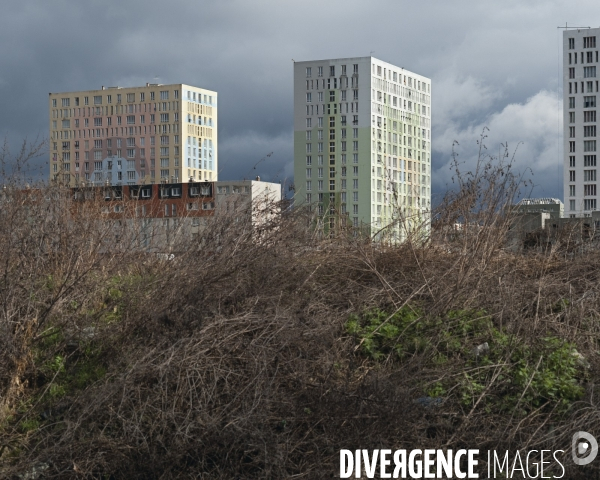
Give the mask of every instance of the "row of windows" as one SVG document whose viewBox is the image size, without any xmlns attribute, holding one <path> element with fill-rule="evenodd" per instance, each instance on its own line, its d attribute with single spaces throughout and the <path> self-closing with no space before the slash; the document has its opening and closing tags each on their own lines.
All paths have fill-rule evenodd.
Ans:
<svg viewBox="0 0 600 480">
<path fill-rule="evenodd" d="M 335 142 L 329 142 L 329 153 L 335 153 Z M 324 151 L 323 142 L 317 142 L 317 151 L 320 153 Z M 347 151 L 347 142 L 341 140 L 341 151 Z M 306 152 L 311 154 L 312 150 L 312 144 L 307 142 L 306 147 Z M 358 150 L 358 141 L 353 141 L 352 144 L 353 150 L 356 151 Z"/>
<path fill-rule="evenodd" d="M 588 140 L 583 142 L 584 152 L 596 152 L 596 140 Z M 576 142 L 574 141 L 569 141 L 569 152 L 571 153 L 575 153 L 576 151 Z"/>
<path fill-rule="evenodd" d="M 317 128 L 323 128 L 323 117 L 317 117 Z M 341 119 L 341 126 L 347 126 L 347 116 L 342 114 Z M 306 118 L 306 128 L 312 128 L 312 118 Z M 329 124 L 330 128 L 335 127 L 335 117 L 330 117 Z M 358 115 L 353 115 L 353 119 L 352 124 L 354 125 L 358 125 Z"/>
<path fill-rule="evenodd" d="M 584 74 L 584 78 L 591 78 L 596 77 L 596 66 L 591 66 L 593 67 L 585 67 L 583 68 Z M 569 78 L 574 80 L 575 76 L 575 67 L 570 67 L 569 70 Z"/>
<path fill-rule="evenodd" d="M 599 91 L 599 81 L 580 81 L 581 86 L 580 93 L 591 93 Z M 569 82 L 569 94 L 578 93 L 578 82 Z M 595 106 L 595 102 L 594 104 L 593 106 Z M 594 88 L 595 85 L 595 90 Z M 569 107 L 572 108 L 574 107 Z"/>
<path fill-rule="evenodd" d="M 596 127 L 595 125 L 591 125 L 589 126 L 584 126 L 584 137 L 595 137 L 596 135 Z M 569 127 L 569 137 L 571 138 L 575 138 L 576 130 L 574 126 L 570 126 L 572 127 Z"/>
<path fill-rule="evenodd" d="M 103 105 L 103 95 L 95 95 L 93 98 L 93 105 Z M 61 98 L 61 107 L 70 107 L 71 100 L 68 96 L 64 98 Z M 169 100 L 169 90 L 160 91 L 160 100 Z M 128 93 L 125 100 L 129 103 L 135 102 L 135 93 Z M 145 102 L 145 92 L 139 92 L 139 102 Z M 106 104 L 112 104 L 112 94 L 106 95 Z M 122 103 L 122 94 L 116 94 L 116 103 Z M 80 106 L 80 97 L 74 97 L 74 106 Z M 179 91 L 174 89 L 173 94 L 174 99 L 179 99 Z M 85 95 L 83 105 L 89 105 L 89 97 Z M 155 101 L 155 92 L 150 92 L 150 101 Z M 55 97 L 52 101 L 52 106 L 57 108 L 57 100 Z"/>
<path fill-rule="evenodd" d="M 584 111 L 584 123 L 596 122 L 597 120 L 596 110 L 590 110 L 588 111 Z M 575 123 L 576 117 L 576 112 L 569 112 L 569 123 Z"/>
<path fill-rule="evenodd" d="M 584 185 L 584 196 L 596 196 L 597 194 L 597 185 L 595 184 L 586 184 L 588 185 Z M 569 196 L 572 197 L 576 196 L 576 186 L 574 185 L 569 185 Z"/>
<path fill-rule="evenodd" d="M 595 168 L 594 170 L 584 170 L 583 173 L 584 173 L 583 180 L 586 181 L 596 181 L 597 177 Z M 574 170 L 570 170 L 569 173 L 569 181 L 571 182 L 575 182 L 576 180 L 576 171 Z"/>
<path fill-rule="evenodd" d="M 596 155 L 584 155 L 584 167 L 596 166 L 597 159 Z M 576 157 L 574 156 L 569 156 L 569 165 L 571 168 L 576 167 Z"/>
<path fill-rule="evenodd" d="M 381 76 L 385 79 L 396 82 L 402 82 L 412 88 L 414 82 L 414 86 L 417 90 L 429 92 L 430 90 L 429 84 L 420 81 L 409 76 L 377 66 L 373 64 L 373 74 L 375 75 Z M 329 67 L 329 77 L 336 77 L 336 67 L 333 65 Z M 323 77 L 324 67 L 318 65 L 317 70 L 317 77 Z M 312 78 L 312 67 L 306 67 L 306 78 Z M 341 65 L 341 76 L 347 75 L 346 65 Z M 358 64 L 353 64 L 353 74 L 358 74 Z"/>
<path fill-rule="evenodd" d="M 312 130 L 306 130 L 306 140 L 311 142 L 312 138 Z M 340 132 L 341 132 L 341 138 L 343 139 L 347 137 L 347 130 L 343 127 Z M 318 140 L 323 140 L 323 130 L 318 130 L 317 132 Z M 335 130 L 330 130 L 329 136 L 331 140 L 335 139 Z M 358 128 L 353 128 L 353 138 L 358 138 Z M 330 121 L 330 127 L 334 128 L 335 124 L 335 120 L 332 126 Z M 311 120 L 310 118 L 306 120 Z M 333 119 L 336 117 L 332 117 Z"/>
<path fill-rule="evenodd" d="M 583 48 L 596 48 L 596 37 L 594 36 L 590 36 L 586 37 L 583 37 Z M 568 41 L 568 48 L 571 49 L 575 49 L 575 38 L 569 38 Z"/>
<path fill-rule="evenodd" d="M 317 103 L 316 105 L 308 104 L 306 106 L 306 116 L 313 115 L 325 114 L 325 104 L 320 105 Z M 358 106 L 358 102 L 352 102 L 350 103 L 347 102 L 343 103 L 339 103 L 340 110 L 339 114 L 343 113 L 344 108 L 345 106 L 345 113 L 351 113 L 359 111 Z M 338 114 L 338 103 L 327 103 L 327 114 Z M 358 125 L 358 116 L 355 116 L 356 123 L 353 124 Z"/>
<path fill-rule="evenodd" d="M 317 180 L 317 191 L 323 191 L 324 187 L 324 180 Z M 336 190 L 336 184 L 335 180 L 329 180 L 329 190 Z M 312 181 L 307 179 L 306 184 L 306 191 L 308 192 L 312 191 Z M 341 179 L 341 189 L 344 190 L 348 187 L 346 187 L 347 184 L 345 179 Z M 353 189 L 358 190 L 358 179 L 353 179 Z M 359 192 L 355 192 L 356 194 Z"/>
<path fill-rule="evenodd" d="M 190 91 L 188 91 L 187 94 L 187 99 L 190 100 L 195 101 L 202 102 L 202 94 Z M 208 95 L 204 94 L 204 101 L 203 103 L 207 104 L 212 105 L 212 95 Z"/>
<path fill-rule="evenodd" d="M 329 90 L 329 102 L 336 102 L 335 95 L 335 90 Z M 347 90 L 341 90 L 341 96 L 340 101 L 347 101 Z M 324 96 L 322 90 L 321 92 L 317 92 L 317 96 L 318 102 L 323 103 L 324 101 Z M 312 92 L 306 92 L 306 102 L 311 104 L 312 100 Z M 358 100 L 358 90 L 354 88 L 353 93 L 353 100 L 356 101 Z"/>
<path fill-rule="evenodd" d="M 128 115 L 126 118 L 126 124 L 131 125 L 136 125 L 136 119 L 135 115 Z M 104 121 L 102 117 L 94 118 L 94 127 L 102 127 Z M 160 114 L 160 123 L 169 123 L 169 113 Z M 68 119 L 63 119 L 61 123 L 63 129 L 67 129 L 71 128 L 71 121 Z M 139 124 L 145 124 L 145 115 L 139 115 Z M 112 117 L 106 117 L 106 126 L 112 126 Z M 79 128 L 80 124 L 80 119 L 74 119 L 74 128 Z M 116 120 L 118 126 L 122 125 L 122 117 L 117 115 Z M 150 124 L 155 124 L 155 114 L 150 114 Z M 179 122 L 179 116 L 178 112 L 174 112 L 174 121 Z M 84 118 L 84 127 L 89 127 L 89 118 Z M 52 129 L 57 130 L 57 121 L 52 121 Z"/>
<path fill-rule="evenodd" d="M 583 99 L 583 108 L 595 108 L 596 106 L 596 96 L 584 96 Z M 575 97 L 569 97 L 569 108 L 576 108 L 576 104 Z M 590 83 L 592 82 L 587 82 Z M 576 88 L 574 89 L 577 90 Z M 575 85 L 576 86 L 576 82 Z"/>
<path fill-rule="evenodd" d="M 330 167 L 329 172 L 329 178 L 335 178 L 336 172 L 335 167 Z M 306 178 L 312 178 L 312 168 L 306 168 Z M 323 178 L 323 167 L 317 169 L 318 174 L 318 178 Z M 347 167 L 341 167 L 341 175 L 346 177 L 347 173 Z M 358 176 L 358 165 L 353 167 L 353 176 Z"/>
<path fill-rule="evenodd" d="M 307 166 L 312 166 L 312 156 L 307 154 L 306 158 L 306 162 Z M 318 155 L 317 158 L 317 164 L 319 165 L 323 165 L 323 155 Z M 346 165 L 346 154 L 342 154 L 341 157 L 341 161 L 342 165 Z M 330 165 L 334 165 L 335 163 L 335 155 L 330 155 L 330 160 L 329 158 Z M 356 154 L 353 154 L 353 162 L 354 164 L 358 164 L 358 154 L 354 153 Z"/>
<path fill-rule="evenodd" d="M 126 139 L 126 146 L 131 147 L 136 147 L 136 137 L 130 137 Z M 169 140 L 171 138 L 167 135 L 160 135 L 160 145 L 169 145 Z M 103 148 L 103 140 L 99 139 L 93 141 L 93 149 L 99 149 Z M 71 142 L 65 140 L 62 144 L 62 150 L 69 150 L 71 146 Z M 115 138 L 115 146 L 119 149 L 122 145 L 122 138 Z M 113 148 L 113 139 L 107 139 L 105 144 L 106 148 Z M 179 135 L 173 135 L 173 144 L 178 145 L 180 140 Z M 144 147 L 146 138 L 144 137 L 139 137 L 139 146 Z M 80 147 L 80 141 L 74 141 L 73 146 L 77 151 Z M 89 140 L 84 140 L 84 147 L 87 151 L 90 145 Z M 150 136 L 150 145 L 155 146 L 155 136 Z M 53 149 L 57 151 L 57 142 L 53 142 Z M 180 147 L 175 147 L 175 152 L 178 153 Z M 212 148 L 212 140 L 208 145 Z M 204 144 L 206 148 L 207 143 L 206 138 Z"/>
<path fill-rule="evenodd" d="M 585 52 L 585 57 L 584 56 L 584 52 L 581 52 L 580 57 L 580 64 L 589 63 L 593 63 L 595 58 L 596 64 L 599 60 L 599 55 L 598 51 L 593 52 Z M 568 53 L 568 64 L 578 64 L 578 57 L 577 53 Z M 584 61 L 585 58 L 585 62 Z"/>
<path fill-rule="evenodd" d="M 592 211 L 597 209 L 597 200 L 595 199 L 585 199 L 583 204 L 584 210 L 588 211 Z M 569 203 L 569 209 L 572 211 L 576 211 L 576 200 L 570 200 Z"/>
<path fill-rule="evenodd" d="M 336 77 L 336 66 L 329 66 L 329 77 Z M 324 67 L 320 65 L 317 69 L 317 77 L 323 77 Z M 306 77 L 309 78 L 312 76 L 312 67 L 306 67 Z M 341 65 L 341 75 L 347 75 L 347 65 Z M 353 64 L 353 74 L 358 74 L 358 64 Z"/>
</svg>

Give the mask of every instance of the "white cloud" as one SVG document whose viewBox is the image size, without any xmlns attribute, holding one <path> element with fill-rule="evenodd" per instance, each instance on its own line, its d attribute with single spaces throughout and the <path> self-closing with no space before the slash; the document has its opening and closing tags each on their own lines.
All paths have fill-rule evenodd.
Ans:
<svg viewBox="0 0 600 480">
<path fill-rule="evenodd" d="M 454 141 L 458 142 L 457 151 L 464 170 L 475 167 L 479 149 L 477 142 L 485 127 L 489 129 L 483 142 L 489 154 L 496 155 L 501 144 L 508 145 L 510 153 L 515 151 L 515 169 L 523 173 L 530 170 L 532 179 L 536 187 L 533 192 L 533 196 L 557 196 L 562 198 L 562 174 L 562 101 L 557 100 L 556 92 L 542 90 L 522 103 L 511 103 L 501 110 L 487 115 L 482 121 L 463 127 L 457 121 L 437 126 L 438 133 L 433 139 L 434 162 L 432 176 L 433 190 L 444 190 L 446 184 L 450 183 L 451 171 L 450 172 L 452 146 Z"/>
</svg>

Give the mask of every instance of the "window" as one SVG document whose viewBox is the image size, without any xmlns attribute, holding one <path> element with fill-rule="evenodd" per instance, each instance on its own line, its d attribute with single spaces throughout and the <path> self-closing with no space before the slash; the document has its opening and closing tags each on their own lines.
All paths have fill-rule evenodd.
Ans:
<svg viewBox="0 0 600 480">
<path fill-rule="evenodd" d="M 134 158 L 135 156 L 135 149 L 127 149 L 127 157 L 130 158 Z"/>
<path fill-rule="evenodd" d="M 595 108 L 596 106 L 596 96 L 584 96 L 584 108 Z"/>
<path fill-rule="evenodd" d="M 323 178 L 323 168 L 318 168 L 318 178 Z"/>
<path fill-rule="evenodd" d="M 569 45 L 569 49 L 574 49 L 575 47 L 575 39 L 573 38 L 569 38 L 568 41 Z"/>
<path fill-rule="evenodd" d="M 584 167 L 588 167 L 592 166 L 595 167 L 596 165 L 596 155 L 584 155 Z"/>
<path fill-rule="evenodd" d="M 307 143 L 306 146 L 306 151 L 307 153 L 311 153 L 312 149 L 312 145 L 311 143 Z"/>
<path fill-rule="evenodd" d="M 329 189 L 331 190 L 335 190 L 335 180 L 330 180 L 329 185 Z"/>
<path fill-rule="evenodd" d="M 311 77 L 311 73 L 312 71 L 311 67 L 307 67 L 306 70 L 306 77 L 309 78 Z"/>
<path fill-rule="evenodd" d="M 160 94 L 160 99 L 163 100 L 168 100 L 169 98 L 169 92 L 167 91 L 161 91 Z"/>
<path fill-rule="evenodd" d="M 335 66 L 330 66 L 330 70 L 329 75 L 331 77 L 335 77 Z"/>
<path fill-rule="evenodd" d="M 591 184 L 589 185 L 584 185 L 584 196 L 596 196 L 596 184 Z"/>
<path fill-rule="evenodd" d="M 569 123 L 575 123 L 575 112 L 569 112 Z"/>
<path fill-rule="evenodd" d="M 324 67 L 320 66 L 318 68 L 318 77 L 322 77 L 323 75 L 323 68 Z"/>
<path fill-rule="evenodd" d="M 330 153 L 334 153 L 335 151 L 335 142 L 330 142 L 329 145 L 329 151 Z"/>
<path fill-rule="evenodd" d="M 588 111 L 584 111 L 584 122 L 596 122 L 596 112 L 595 110 L 592 110 Z"/>
<path fill-rule="evenodd" d="M 308 128 L 312 128 L 312 118 L 307 118 L 306 121 L 306 127 Z"/>
<path fill-rule="evenodd" d="M 323 92 L 318 92 L 318 102 L 323 102 Z"/>
<path fill-rule="evenodd" d="M 97 149 L 101 149 L 102 147 L 102 140 L 94 140 L 94 148 Z"/>
<path fill-rule="evenodd" d="M 306 184 L 306 189 L 307 191 L 311 191 L 312 189 L 312 183 L 311 181 L 307 181 Z"/>
<path fill-rule="evenodd" d="M 569 97 L 569 108 L 575 108 L 575 97 Z"/>
<path fill-rule="evenodd" d="M 330 102 L 334 102 L 335 100 L 335 91 L 333 90 L 332 89 L 329 93 L 329 100 Z"/>
<path fill-rule="evenodd" d="M 353 74 L 358 74 L 358 64 L 353 64 Z"/>
<path fill-rule="evenodd" d="M 596 67 L 594 66 L 590 66 L 588 67 L 584 67 L 584 78 L 587 78 L 596 77 Z M 590 54 L 593 52 L 587 52 Z"/>
<path fill-rule="evenodd" d="M 574 79 L 575 77 L 575 69 L 574 67 L 570 67 L 569 70 L 569 79 Z"/>
<path fill-rule="evenodd" d="M 311 168 L 307 168 L 306 171 L 306 178 L 312 178 L 312 170 Z"/>
<path fill-rule="evenodd" d="M 569 166 L 571 167 L 575 167 L 575 156 L 570 156 L 569 159 Z"/>
<path fill-rule="evenodd" d="M 335 178 L 335 167 L 330 167 L 329 174 L 330 178 Z"/>
<path fill-rule="evenodd" d="M 160 115 L 160 121 L 163 122 L 169 122 L 169 114 L 167 113 L 163 113 L 161 114 Z"/>
<path fill-rule="evenodd" d="M 594 36 L 590 36 L 592 37 L 583 37 L 583 48 L 596 48 L 596 37 Z"/>
<path fill-rule="evenodd" d="M 312 158 L 311 156 L 307 156 L 306 159 L 306 163 L 308 166 L 312 165 Z"/>
<path fill-rule="evenodd" d="M 306 94 L 306 102 L 308 103 L 312 102 L 312 94 L 313 93 L 309 92 L 307 93 Z"/>
<path fill-rule="evenodd" d="M 128 115 L 126 120 L 127 122 L 127 124 L 135 124 L 135 115 Z"/>
<path fill-rule="evenodd" d="M 584 137 L 595 137 L 596 135 L 596 126 L 594 125 L 590 125 L 592 126 L 584 126 Z"/>
<path fill-rule="evenodd" d="M 102 103 L 102 96 L 100 95 L 96 96 L 94 96 L 94 105 L 101 105 Z"/>
<path fill-rule="evenodd" d="M 584 181 L 596 181 L 596 171 L 595 169 L 593 170 L 584 170 Z"/>
<path fill-rule="evenodd" d="M 575 127 L 569 127 L 569 138 L 575 138 Z"/>
<path fill-rule="evenodd" d="M 596 150 L 596 141 L 594 140 L 587 140 L 589 141 L 584 141 L 584 152 L 595 152 Z"/>
<path fill-rule="evenodd" d="M 576 186 L 574 185 L 570 185 L 569 188 L 569 196 L 574 197 L 576 194 Z"/>
<path fill-rule="evenodd" d="M 571 170 L 569 172 L 569 181 L 573 182 L 577 180 L 576 179 L 575 171 Z"/>
<path fill-rule="evenodd" d="M 596 210 L 596 199 L 584 199 L 584 210 Z"/>
<path fill-rule="evenodd" d="M 574 153 L 575 151 L 575 142 L 573 141 L 569 141 L 569 152 Z"/>
<path fill-rule="evenodd" d="M 353 176 L 358 176 L 358 166 L 353 166 Z"/>
</svg>

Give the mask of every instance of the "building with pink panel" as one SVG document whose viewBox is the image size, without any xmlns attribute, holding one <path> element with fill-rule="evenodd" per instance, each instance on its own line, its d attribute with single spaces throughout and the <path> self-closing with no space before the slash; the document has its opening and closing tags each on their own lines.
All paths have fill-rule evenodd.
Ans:
<svg viewBox="0 0 600 480">
<path fill-rule="evenodd" d="M 217 92 L 182 84 L 162 85 L 148 83 L 144 86 L 131 88 L 111 87 L 96 90 L 49 94 L 50 140 L 50 180 L 69 186 L 92 185 L 130 185 L 164 183 L 181 183 L 218 180 Z"/>
</svg>

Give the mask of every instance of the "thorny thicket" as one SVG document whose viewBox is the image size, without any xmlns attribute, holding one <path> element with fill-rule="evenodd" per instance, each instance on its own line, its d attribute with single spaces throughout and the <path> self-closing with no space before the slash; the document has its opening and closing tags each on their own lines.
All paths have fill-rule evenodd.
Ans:
<svg viewBox="0 0 600 480">
<path fill-rule="evenodd" d="M 43 472 L 46 478 L 323 478 L 339 471 L 339 449 L 407 448 L 562 449 L 567 469 L 571 436 L 577 429 L 600 434 L 597 400 L 600 293 L 600 255 L 592 250 L 579 257 L 557 245 L 548 251 L 518 252 L 505 248 L 509 224 L 502 214 L 512 202 L 521 181 L 509 174 L 510 161 L 504 165 L 482 155 L 479 168 L 448 197 L 434 218 L 431 240 L 392 245 L 376 244 L 363 237 L 316 238 L 307 228 L 309 214 L 298 209 L 264 223 L 258 236 L 247 215 L 221 215 L 198 238 L 182 238 L 172 261 L 134 248 L 137 230 L 115 238 L 91 203 L 89 214 L 74 217 L 58 188 L 41 189 L 36 201 L 16 191 L 0 208 L 0 477 Z M 569 472 L 569 478 L 589 478 L 599 470 L 594 465 Z M 489 354 L 469 354 L 483 340 L 489 341 Z M 554 341 L 554 351 L 567 352 L 548 363 L 548 342 Z M 372 341 L 381 354 L 370 355 L 363 342 Z M 472 322 L 482 318 L 488 323 L 472 329 Z M 359 322 L 379 321 L 373 329 Z M 107 240 L 122 247 L 106 249 Z M 388 326 L 405 325 L 396 332 Z"/>
</svg>

